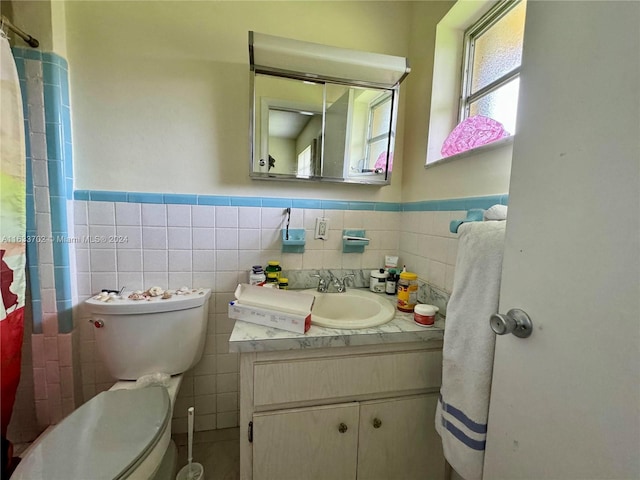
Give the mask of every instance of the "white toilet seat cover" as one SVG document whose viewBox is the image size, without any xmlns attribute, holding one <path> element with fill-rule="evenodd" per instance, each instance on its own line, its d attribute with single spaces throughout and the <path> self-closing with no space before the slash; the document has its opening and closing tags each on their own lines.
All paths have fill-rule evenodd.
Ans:
<svg viewBox="0 0 640 480">
<path fill-rule="evenodd" d="M 69 479 L 119 479 L 127 475 L 159 441 L 165 427 L 170 420 L 171 406 L 168 394 L 164 387 L 153 386 L 139 389 L 106 391 L 101 393 L 83 405 L 67 417 L 35 445 L 28 455 L 21 461 L 11 479 Z"/>
</svg>

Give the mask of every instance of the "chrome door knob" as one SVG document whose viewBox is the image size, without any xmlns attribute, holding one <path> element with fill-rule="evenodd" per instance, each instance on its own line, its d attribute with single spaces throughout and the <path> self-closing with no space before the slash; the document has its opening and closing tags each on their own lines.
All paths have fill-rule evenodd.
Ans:
<svg viewBox="0 0 640 480">
<path fill-rule="evenodd" d="M 510 333 L 520 338 L 526 338 L 530 336 L 532 332 L 532 323 L 530 317 L 523 310 L 517 309 L 510 309 L 506 315 L 498 314 L 491 315 L 490 320 L 491 329 L 498 335 L 504 335 Z"/>
</svg>

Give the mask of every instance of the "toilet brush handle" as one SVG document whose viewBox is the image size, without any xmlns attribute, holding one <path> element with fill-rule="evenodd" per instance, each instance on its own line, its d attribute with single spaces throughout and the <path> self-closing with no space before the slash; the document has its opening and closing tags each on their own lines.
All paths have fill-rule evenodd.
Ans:
<svg viewBox="0 0 640 480">
<path fill-rule="evenodd" d="M 194 426 L 194 407 L 189 407 L 188 412 L 188 463 L 191 464 L 192 462 L 193 434 Z"/>
</svg>

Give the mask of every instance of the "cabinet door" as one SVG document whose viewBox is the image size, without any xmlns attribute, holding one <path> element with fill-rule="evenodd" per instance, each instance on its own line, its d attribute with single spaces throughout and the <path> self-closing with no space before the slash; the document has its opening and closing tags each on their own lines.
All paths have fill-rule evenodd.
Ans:
<svg viewBox="0 0 640 480">
<path fill-rule="evenodd" d="M 253 414 L 253 480 L 285 480 L 289 479 L 322 480 L 356 479 L 359 408 L 357 402 L 326 406 L 285 410 Z"/>
<path fill-rule="evenodd" d="M 393 399 L 365 402 L 361 402 L 359 436 L 358 465 L 358 480 L 379 480 L 444 479 L 445 465 L 441 440 L 435 429 L 434 420 L 438 393 Z"/>
</svg>

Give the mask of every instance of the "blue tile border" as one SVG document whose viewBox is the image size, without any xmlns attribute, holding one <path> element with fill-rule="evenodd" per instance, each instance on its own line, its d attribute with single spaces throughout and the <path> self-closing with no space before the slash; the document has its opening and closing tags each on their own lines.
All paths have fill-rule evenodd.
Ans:
<svg viewBox="0 0 640 480">
<path fill-rule="evenodd" d="M 67 216 L 67 201 L 73 199 L 73 174 L 72 141 L 68 86 L 68 66 L 66 60 L 52 52 L 41 53 L 39 57 L 29 57 L 29 51 L 23 53 L 25 58 L 34 58 L 42 61 L 45 128 L 51 216 L 51 230 L 53 236 L 68 237 L 69 223 Z M 69 245 L 65 242 L 53 242 L 54 280 L 57 304 L 58 328 L 59 333 L 70 333 L 73 329 L 73 322 L 71 314 L 71 278 Z M 108 196 L 102 198 L 113 198 L 113 192 L 104 192 Z"/>
<path fill-rule="evenodd" d="M 171 204 L 252 207 L 298 208 L 313 209 L 367 211 L 405 212 L 418 211 L 464 211 L 475 208 L 486 209 L 495 204 L 508 205 L 508 194 L 477 197 L 456 198 L 403 203 L 395 202 L 378 202 L 292 198 L 254 197 L 156 193 L 84 190 L 74 190 L 73 195 L 74 200 L 91 201 L 102 201 L 136 203 Z"/>
<path fill-rule="evenodd" d="M 486 209 L 493 205 L 497 204 L 508 205 L 508 194 L 502 195 L 494 195 L 478 197 L 455 198 L 451 199 L 434 200 L 417 202 L 410 202 L 402 204 L 402 211 L 463 211 L 471 209 Z"/>
<path fill-rule="evenodd" d="M 43 317 L 41 299 L 41 288 L 39 274 L 38 247 L 36 243 L 29 241 L 26 245 L 26 264 L 25 268 L 28 278 L 31 302 L 32 322 L 32 330 L 34 334 L 41 334 L 43 330 L 42 323 Z M 31 237 L 37 236 L 36 217 L 33 184 L 33 175 L 28 116 L 28 101 L 26 88 L 21 88 L 24 116 L 26 165 L 25 172 L 26 202 L 26 234 Z M 19 79 L 21 83 L 27 81 L 24 61 L 26 49 L 15 47 L 11 49 L 16 63 Z"/>
</svg>

